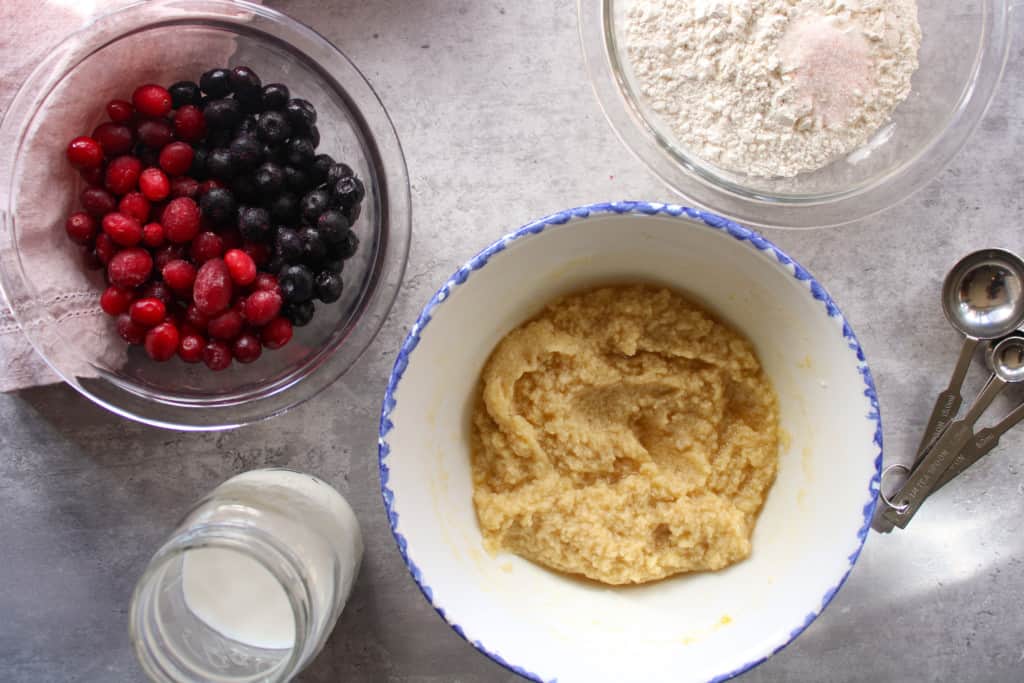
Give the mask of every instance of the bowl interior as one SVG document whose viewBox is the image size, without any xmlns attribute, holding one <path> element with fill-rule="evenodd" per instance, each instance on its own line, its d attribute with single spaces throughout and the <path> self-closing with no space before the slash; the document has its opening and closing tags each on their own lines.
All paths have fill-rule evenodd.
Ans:
<svg viewBox="0 0 1024 683">
<path fill-rule="evenodd" d="M 367 85 L 358 93 L 338 82 L 346 76 L 339 63 L 358 76 L 358 72 L 321 38 L 275 13 L 255 8 L 261 15 L 251 17 L 240 3 L 212 2 L 199 6 L 185 1 L 146 4 L 100 22 L 100 29 L 67 50 L 67 60 L 54 66 L 22 125 L 10 178 L 3 273 L 5 291 L 27 334 L 46 358 L 64 377 L 101 401 L 143 413 L 150 402 L 182 407 L 238 406 L 282 393 L 328 363 L 353 362 L 363 348 L 351 349 L 345 344 L 354 334 L 365 347 L 371 337 L 357 333 L 384 277 L 386 249 L 396 250 L 395 217 L 389 222 L 386 171 L 404 175 L 404 169 L 385 169 L 362 107 L 380 105 Z M 82 249 L 64 236 L 63 221 L 78 205 L 78 194 L 85 184 L 62 159 L 65 142 L 104 121 L 104 104 L 111 98 L 129 98 L 136 83 L 154 82 L 166 85 L 181 79 L 196 80 L 209 67 L 244 65 L 252 67 L 265 83 L 284 82 L 294 96 L 310 100 L 317 109 L 321 143 L 316 149 L 350 165 L 366 186 L 366 197 L 354 229 L 361 242 L 356 255 L 344 264 L 342 299 L 332 304 L 319 303 L 312 324 L 296 330 L 295 339 L 281 350 L 265 351 L 259 360 L 218 373 L 176 359 L 162 364 L 151 362 L 140 347 L 127 347 L 115 333 L 113 322 L 95 306 L 83 311 L 83 302 L 96 303 L 104 285 L 102 272 L 84 270 Z M 337 63 L 324 63 L 325 49 Z M 404 249 L 401 253 L 399 272 L 404 265 Z M 307 41 L 299 47 L 291 38 Z"/>
<path fill-rule="evenodd" d="M 735 672 L 764 659 L 798 634 L 831 598 L 858 556 L 873 505 L 880 455 L 877 410 L 852 333 L 821 288 L 806 273 L 757 236 L 740 228 L 714 229 L 696 218 L 609 212 L 547 226 L 537 225 L 499 251 L 479 259 L 448 282 L 414 330 L 396 365 L 393 411 L 383 419 L 382 478 L 396 536 L 424 593 L 465 638 L 500 662 L 543 681 L 700 681 Z M 468 445 L 469 421 L 479 371 L 499 339 L 557 295 L 599 283 L 637 280 L 663 283 L 692 297 L 751 338 L 779 396 L 783 435 L 779 473 L 755 530 L 752 557 L 724 571 L 680 576 L 644 586 L 612 588 L 548 571 L 510 554 L 490 555 L 483 548 L 472 503 Z"/>
</svg>

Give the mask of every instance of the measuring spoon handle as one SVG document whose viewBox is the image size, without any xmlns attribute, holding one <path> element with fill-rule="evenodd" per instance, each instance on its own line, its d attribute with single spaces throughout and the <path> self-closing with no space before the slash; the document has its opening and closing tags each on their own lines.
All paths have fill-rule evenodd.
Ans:
<svg viewBox="0 0 1024 683">
<path fill-rule="evenodd" d="M 1024 419 L 1024 404 L 1020 404 L 997 424 L 977 432 L 952 462 L 933 488 L 933 492 L 938 490 L 989 452 L 994 449 L 1002 435 Z"/>
<path fill-rule="evenodd" d="M 924 456 L 927 450 L 939 437 L 949 424 L 956 416 L 962 402 L 961 390 L 979 340 L 965 336 L 958 358 L 957 362 L 948 385 L 937 397 L 920 443 L 917 448 L 913 462 L 915 466 Z"/>
<path fill-rule="evenodd" d="M 898 507 L 887 509 L 883 516 L 896 526 L 904 529 L 952 461 L 973 436 L 973 427 L 979 418 L 1005 386 L 1006 382 L 993 374 L 971 406 L 963 419 L 952 422 L 915 468 L 900 491 L 894 498 Z"/>
</svg>

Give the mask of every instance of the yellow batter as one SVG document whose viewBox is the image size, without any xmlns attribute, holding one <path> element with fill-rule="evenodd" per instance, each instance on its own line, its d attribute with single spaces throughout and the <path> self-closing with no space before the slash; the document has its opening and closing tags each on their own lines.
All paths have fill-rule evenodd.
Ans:
<svg viewBox="0 0 1024 683">
<path fill-rule="evenodd" d="M 483 371 L 473 419 L 473 458 L 474 502 L 487 549 L 505 549 L 552 568 L 611 584 L 643 583 L 681 572 L 721 569 L 750 555 L 752 528 L 776 473 L 778 457 L 777 400 L 749 341 L 677 293 L 645 286 L 605 287 L 554 301 L 536 318 L 508 334 L 494 350 Z"/>
</svg>

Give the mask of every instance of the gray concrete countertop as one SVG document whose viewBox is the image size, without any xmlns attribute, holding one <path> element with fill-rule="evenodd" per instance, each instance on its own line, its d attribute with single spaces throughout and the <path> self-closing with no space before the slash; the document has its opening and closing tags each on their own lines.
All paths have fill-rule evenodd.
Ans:
<svg viewBox="0 0 1024 683">
<path fill-rule="evenodd" d="M 355 507 L 369 545 L 355 592 L 325 650 L 299 680 L 438 683 L 516 680 L 453 633 L 425 602 L 401 562 L 387 525 L 378 489 L 375 434 L 380 399 L 398 345 L 415 314 L 446 275 L 478 248 L 530 219 L 570 206 L 615 198 L 667 200 L 673 197 L 613 136 L 587 83 L 577 38 L 574 2 L 473 0 L 272 0 L 268 3 L 313 26 L 344 50 L 368 76 L 392 115 L 407 154 L 414 201 L 414 237 L 405 284 L 387 325 L 352 373 L 315 400 L 271 422 L 223 434 L 193 435 L 154 430 L 115 418 L 63 385 L 0 395 L 0 679 L 7 682 L 140 680 L 127 637 L 127 605 L 133 585 L 154 550 L 192 500 L 233 474 L 264 465 L 283 465 L 315 473 L 337 486 Z M 850 580 L 822 616 L 786 650 L 743 677 L 742 681 L 1024 681 L 1024 537 L 1016 528 L 1024 513 L 1024 430 L 1007 435 L 997 452 L 931 499 L 906 533 L 872 534 Z M 937 301 L 942 274 L 961 254 L 987 245 L 1024 249 L 1024 51 L 1018 39 L 1000 93 L 967 149 L 923 191 L 882 215 L 840 229 L 804 232 L 769 231 L 768 235 L 818 276 L 837 299 L 862 341 L 879 387 L 888 463 L 909 458 L 936 393 L 946 382 L 960 341 L 944 322 Z M 0 77 L 0 106 L 10 101 L 15 83 Z"/>
</svg>

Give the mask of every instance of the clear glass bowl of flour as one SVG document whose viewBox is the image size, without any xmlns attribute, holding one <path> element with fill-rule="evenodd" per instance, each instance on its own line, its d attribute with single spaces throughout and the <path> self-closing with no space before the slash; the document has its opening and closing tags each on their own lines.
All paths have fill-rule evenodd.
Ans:
<svg viewBox="0 0 1024 683">
<path fill-rule="evenodd" d="M 821 169 L 786 178 L 757 177 L 727 170 L 699 158 L 678 141 L 663 118 L 643 100 L 626 47 L 626 14 L 639 0 L 578 0 L 579 29 L 592 84 L 605 114 L 619 138 L 670 187 L 692 202 L 753 225 L 788 228 L 826 227 L 843 224 L 891 207 L 930 181 L 961 149 L 986 110 L 1002 74 L 1011 44 L 1010 0 L 964 0 L 954 3 L 918 1 L 918 19 L 922 35 L 918 68 L 912 79 L 910 96 L 897 106 L 890 119 L 864 147 L 837 159 Z"/>
</svg>

